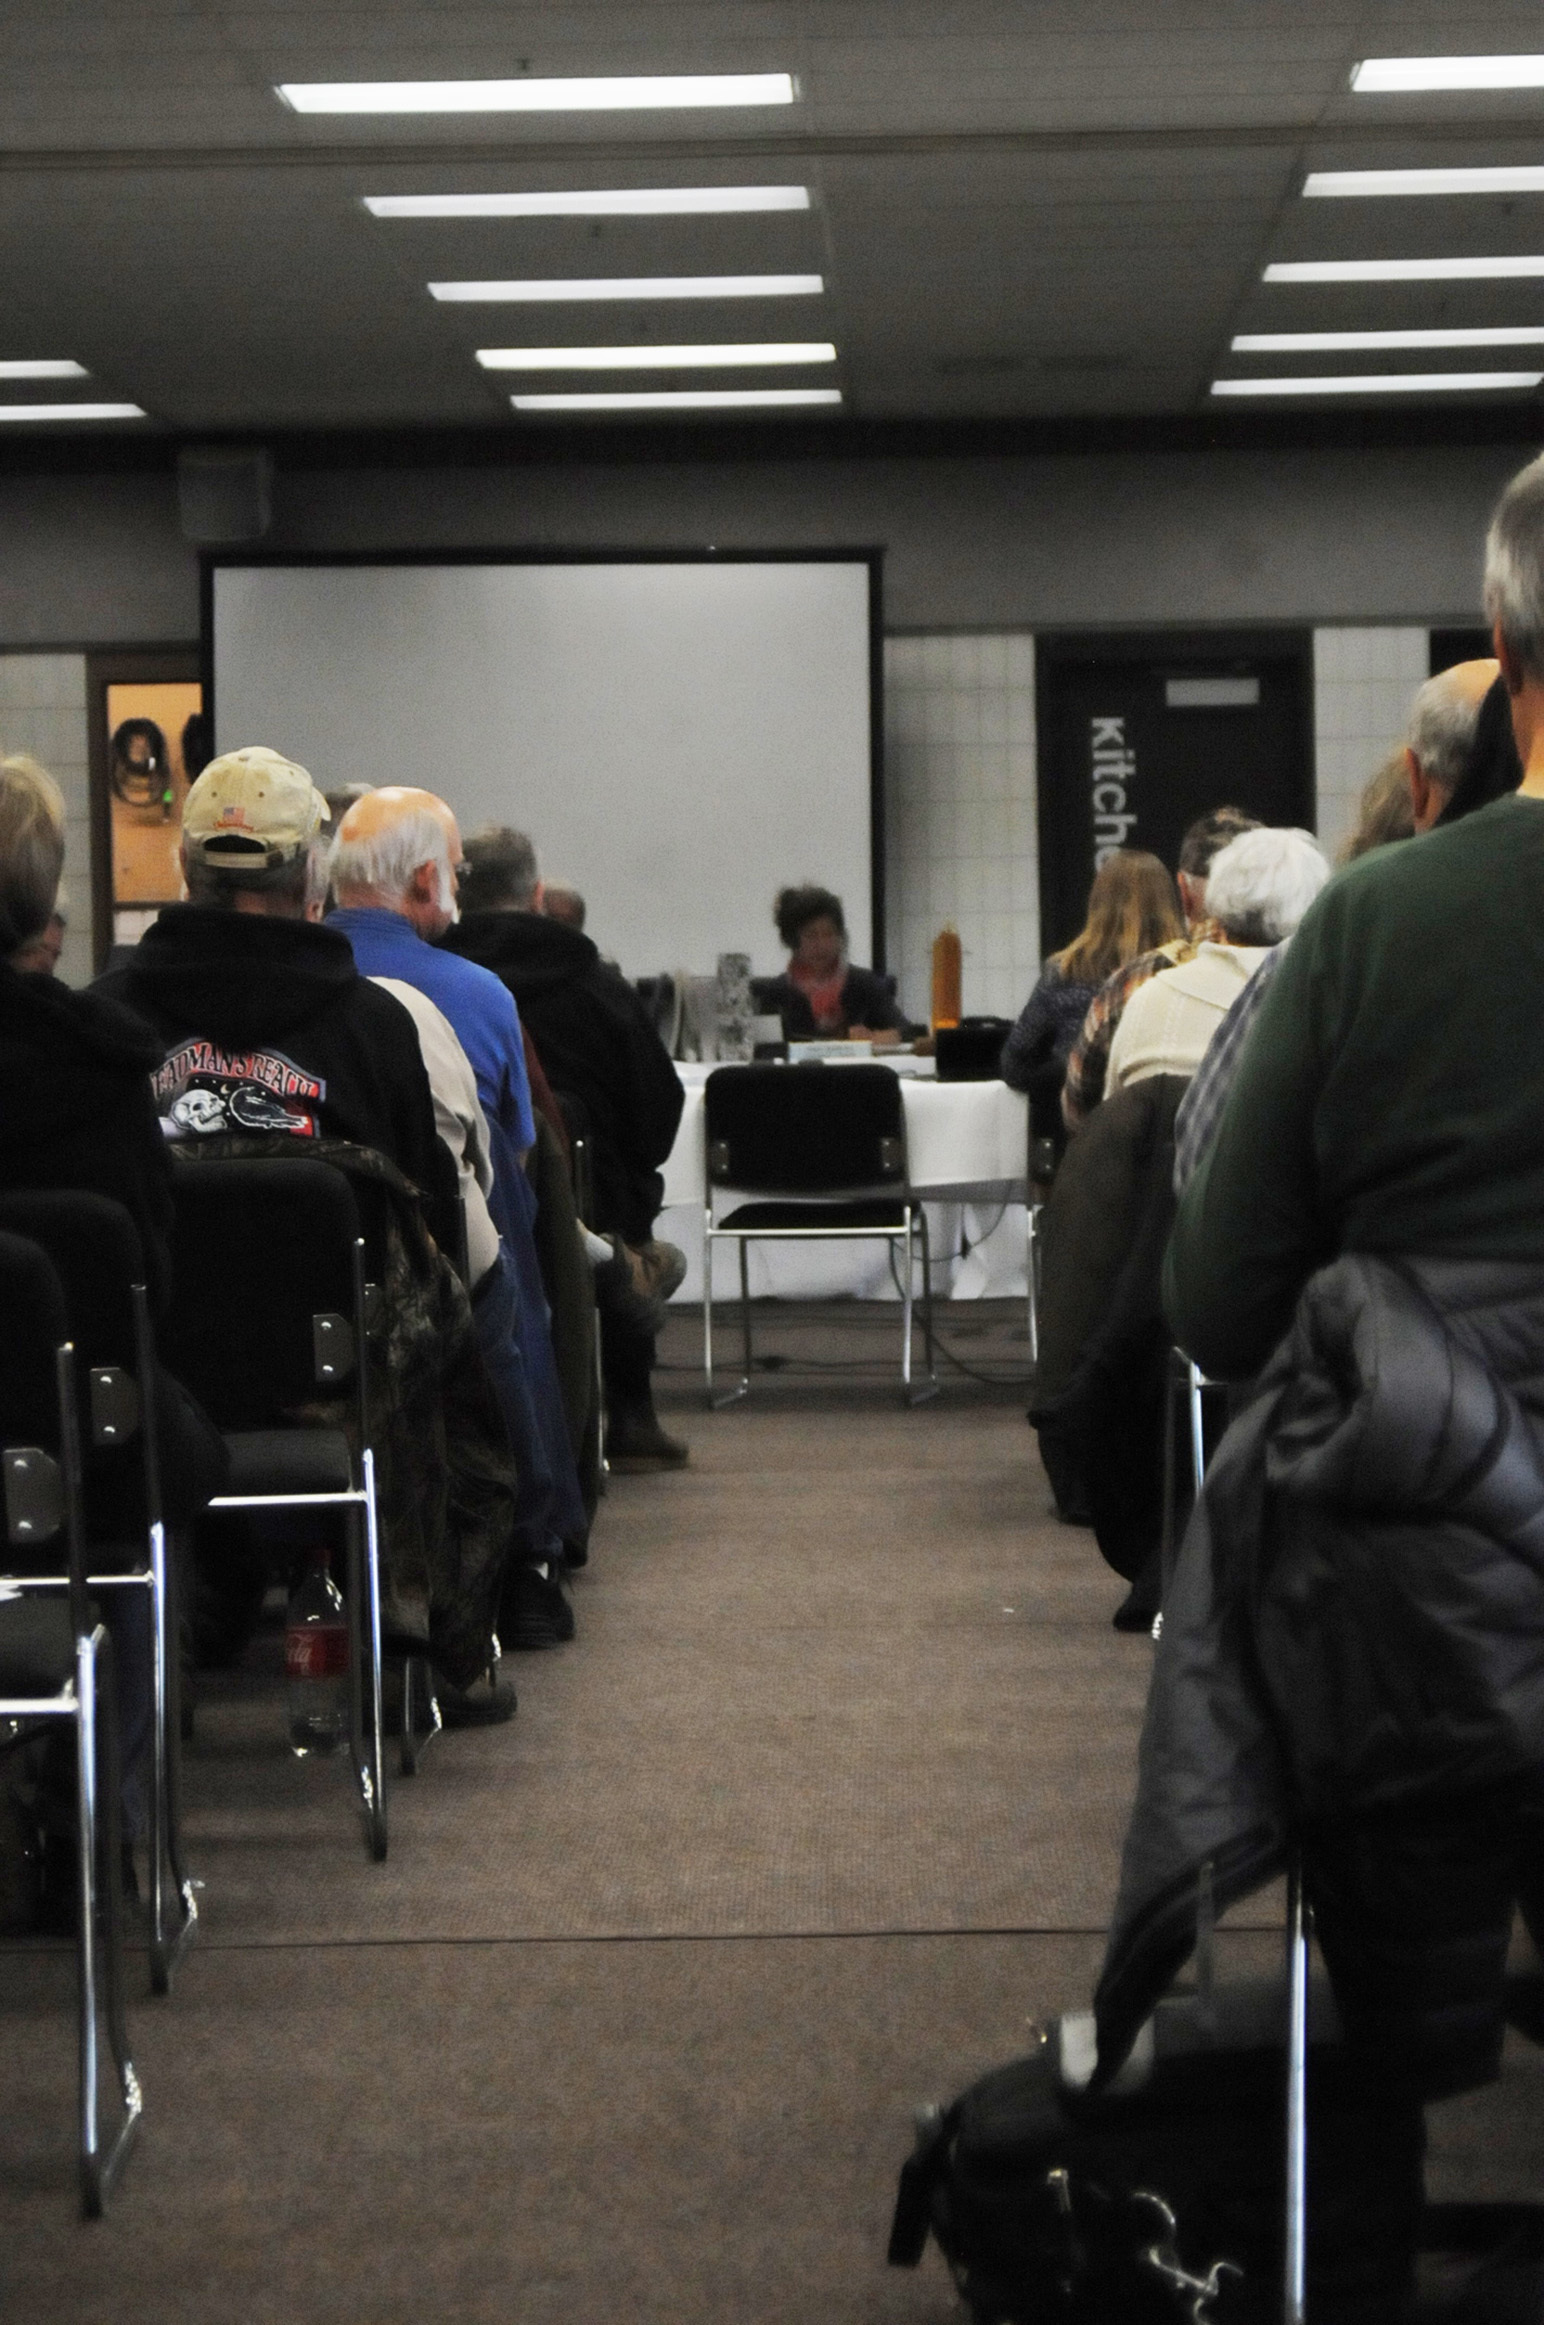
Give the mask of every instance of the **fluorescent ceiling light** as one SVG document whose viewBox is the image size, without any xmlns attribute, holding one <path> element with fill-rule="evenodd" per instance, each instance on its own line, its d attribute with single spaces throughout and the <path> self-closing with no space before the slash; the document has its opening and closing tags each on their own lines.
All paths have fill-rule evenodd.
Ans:
<svg viewBox="0 0 1544 2325">
<path fill-rule="evenodd" d="M 820 295 L 825 287 L 820 274 L 765 274 L 627 278 L 623 277 L 431 282 L 428 287 L 435 300 L 450 303 L 545 303 L 622 300 L 727 298 Z"/>
<path fill-rule="evenodd" d="M 831 406 L 842 403 L 841 391 L 833 388 L 770 388 L 766 389 L 549 393 L 511 396 L 512 407 L 520 411 L 600 411 L 710 409 L 739 409 L 755 407 Z"/>
<path fill-rule="evenodd" d="M 365 196 L 364 205 L 376 218 L 443 218 L 724 214 L 750 212 L 806 211 L 811 207 L 808 187 L 792 185 L 542 192 Z"/>
<path fill-rule="evenodd" d="M 1507 165 L 1497 166 L 1320 171 L 1308 173 L 1302 192 L 1306 198 L 1379 197 L 1544 192 L 1544 165 Z"/>
<path fill-rule="evenodd" d="M 477 350 L 477 362 L 491 370 L 654 370 L 672 368 L 722 368 L 835 362 L 835 344 L 828 342 L 752 343 L 562 347 L 524 347 Z"/>
<path fill-rule="evenodd" d="M 0 379 L 82 379 L 89 376 L 84 367 L 72 360 L 56 359 L 10 359 L 0 361 Z"/>
<path fill-rule="evenodd" d="M 0 404 L 0 422 L 25 423 L 40 421 L 104 421 L 145 419 L 148 415 L 135 404 L 124 402 L 57 401 L 43 404 Z"/>
<path fill-rule="evenodd" d="M 1457 391 L 1537 389 L 1544 377 L 1541 371 L 1402 373 L 1312 377 L 1215 380 L 1210 391 L 1215 396 L 1272 396 L 1448 392 Z"/>
<path fill-rule="evenodd" d="M 1356 93 L 1544 87 L 1544 54 L 1513 54 L 1480 56 L 1415 56 L 1370 58 L 1356 65 L 1350 84 Z"/>
<path fill-rule="evenodd" d="M 276 92 L 294 111 L 304 114 L 391 114 L 676 109 L 790 104 L 796 98 L 793 77 L 786 73 L 714 75 L 665 75 L 279 84 Z"/>
<path fill-rule="evenodd" d="M 1396 330 L 1360 330 L 1242 334 L 1234 337 L 1230 344 L 1234 353 L 1299 353 L 1360 350 L 1544 345 L 1544 326 L 1467 327 Z"/>
<path fill-rule="evenodd" d="M 1451 258 L 1347 260 L 1272 263 L 1265 268 L 1263 278 L 1266 283 L 1370 282 L 1524 278 L 1544 277 L 1544 255 Z"/>
</svg>

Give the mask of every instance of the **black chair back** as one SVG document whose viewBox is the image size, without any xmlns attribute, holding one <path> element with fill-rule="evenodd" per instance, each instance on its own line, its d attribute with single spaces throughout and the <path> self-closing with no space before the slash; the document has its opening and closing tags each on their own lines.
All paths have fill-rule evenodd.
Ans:
<svg viewBox="0 0 1544 2325">
<path fill-rule="evenodd" d="M 893 1069 L 883 1065 L 798 1066 L 748 1065 L 716 1069 L 705 1084 L 705 1131 L 710 1184 L 772 1194 L 811 1196 L 901 1187 L 906 1181 L 906 1150 L 901 1085 Z"/>
<path fill-rule="evenodd" d="M 45 1251 L 63 1288 L 74 1347 L 79 1405 L 92 1421 L 88 1451 L 88 1525 L 94 1533 L 102 1531 L 91 1472 L 101 1470 L 103 1486 L 120 1473 L 124 1489 L 135 1491 L 139 1463 L 130 1471 L 121 1458 L 138 1434 L 140 1400 L 153 1391 L 146 1376 L 148 1351 L 135 1288 L 144 1284 L 144 1253 L 135 1223 L 124 1206 L 99 1194 L 75 1190 L 15 1190 L 0 1193 L 0 1230 L 29 1238 Z M 123 1532 L 123 1509 L 116 1509 L 116 1531 Z"/>
<path fill-rule="evenodd" d="M 276 1160 L 198 1162 L 177 1168 L 173 1245 L 174 1297 L 160 1337 L 168 1367 L 192 1389 L 220 1429 L 234 1431 L 280 1427 L 296 1409 L 315 1403 L 324 1366 L 326 1388 L 345 1386 L 355 1374 L 356 1247 L 362 1228 L 352 1186 L 343 1174 L 318 1160 Z"/>
<path fill-rule="evenodd" d="M 46 1253 L 34 1241 L 0 1232 L 0 1311 L 6 1319 L 0 1338 L 0 1463 L 3 1467 L 6 1548 L 0 1568 L 10 1572 L 36 1570 L 38 1552 L 63 1536 L 69 1559 L 71 1627 L 78 1638 L 89 1623 L 79 1506 L 79 1442 L 69 1341 L 69 1318 L 63 1288 Z"/>
<path fill-rule="evenodd" d="M 936 1070 L 939 1081 L 975 1081 L 999 1079 L 1002 1048 L 1012 1028 L 1011 1020 L 993 1016 L 965 1017 L 955 1028 L 940 1028 L 935 1037 Z"/>
</svg>

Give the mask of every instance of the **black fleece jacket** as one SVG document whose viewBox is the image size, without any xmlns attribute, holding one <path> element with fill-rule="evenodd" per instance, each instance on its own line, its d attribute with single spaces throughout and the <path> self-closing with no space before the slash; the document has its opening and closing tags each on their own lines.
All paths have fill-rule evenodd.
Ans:
<svg viewBox="0 0 1544 2325">
<path fill-rule="evenodd" d="M 487 911 L 468 914 L 448 933 L 447 946 L 494 972 L 512 993 L 553 1091 L 579 1098 L 585 1110 L 594 1159 L 596 1217 L 588 1224 L 636 1242 L 648 1237 L 664 1193 L 659 1168 L 670 1153 L 685 1102 L 681 1081 L 637 994 L 619 973 L 603 964 L 592 940 L 561 922 L 528 912 Z"/>
<path fill-rule="evenodd" d="M 162 1304 L 169 1285 L 170 1167 L 147 1077 L 160 1062 L 163 1046 L 150 1026 L 98 991 L 77 992 L 45 974 L 19 973 L 0 963 L 0 1085 L 7 1093 L 0 1109 L 0 1185 L 8 1189 L 87 1191 L 118 1201 L 130 1212 L 140 1233 L 152 1302 Z"/>
<path fill-rule="evenodd" d="M 216 1134 L 276 1132 L 351 1140 L 380 1151 L 420 1189 L 436 1186 L 439 1174 L 433 1106 L 414 1021 L 398 1002 L 359 974 L 348 940 L 326 927 L 296 920 L 177 905 L 164 910 L 123 967 L 101 978 L 93 991 L 129 1006 L 159 1035 L 151 1083 L 165 1136 L 175 1140 Z"/>
</svg>

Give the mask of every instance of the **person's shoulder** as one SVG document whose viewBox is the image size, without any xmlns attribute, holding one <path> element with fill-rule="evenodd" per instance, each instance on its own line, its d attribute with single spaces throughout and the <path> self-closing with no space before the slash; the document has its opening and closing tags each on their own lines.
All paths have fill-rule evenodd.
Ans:
<svg viewBox="0 0 1544 2325">
<path fill-rule="evenodd" d="M 152 1025 L 132 1005 L 132 982 L 126 979 L 118 990 L 105 990 L 100 983 L 83 989 L 72 988 L 56 978 L 40 976 L 17 979 L 19 985 L 36 989 L 22 998 L 40 1023 L 50 1023 L 66 1038 L 70 1035 L 89 1048 L 105 1068 L 132 1075 L 145 1072 L 160 1062 L 165 1046 Z"/>
</svg>

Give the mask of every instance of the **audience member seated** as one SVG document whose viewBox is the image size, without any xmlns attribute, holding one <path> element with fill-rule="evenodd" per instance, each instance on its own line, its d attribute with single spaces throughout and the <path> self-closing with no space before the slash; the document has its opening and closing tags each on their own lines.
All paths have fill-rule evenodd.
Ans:
<svg viewBox="0 0 1544 2325">
<path fill-rule="evenodd" d="M 580 933 L 584 931 L 586 920 L 586 902 L 580 891 L 570 883 L 547 881 L 542 884 L 542 903 L 540 908 L 546 916 L 563 923 Z"/>
<path fill-rule="evenodd" d="M 170 1290 L 171 1167 L 150 1092 L 149 1075 L 160 1061 L 161 1047 L 150 1028 L 100 992 L 76 992 L 47 974 L 18 967 L 51 923 L 63 863 L 66 825 L 62 797 L 49 774 L 29 758 L 0 759 L 0 1071 L 10 1098 L 0 1113 L 0 1186 L 8 1190 L 90 1192 L 123 1204 L 138 1228 L 152 1308 L 163 1309 Z M 164 1511 L 180 1559 L 180 1534 L 223 1484 L 227 1462 L 220 1437 L 179 1384 L 163 1371 L 157 1379 L 157 1421 L 162 1452 Z M 136 1593 L 108 1592 L 101 1603 L 118 1655 L 125 1833 L 132 1844 L 144 1826 L 143 1762 L 153 1726 L 152 1670 L 142 1604 Z M 50 1819 L 53 1838 L 63 1846 L 69 1812 L 62 1802 Z M 47 1787 L 49 1803 L 70 1789 L 62 1780 Z"/>
<path fill-rule="evenodd" d="M 462 919 L 446 938 L 447 945 L 496 975 L 514 996 L 555 1090 L 581 1105 L 593 1161 L 593 1229 L 642 1255 L 641 1270 L 661 1301 L 679 1279 L 673 1247 L 653 1243 L 652 1232 L 664 1191 L 661 1167 L 671 1151 L 685 1101 L 680 1079 L 639 997 L 580 930 L 547 913 L 534 848 L 525 834 L 492 828 L 467 840 Z M 608 1419 L 608 1459 L 624 1472 L 678 1466 L 687 1459 L 688 1447 L 662 1430 L 654 1408 L 651 1382 L 659 1317 L 627 1297 L 629 1270 L 597 1274 Z"/>
<path fill-rule="evenodd" d="M 774 904 L 774 918 L 780 940 L 791 954 L 787 970 L 780 977 L 754 980 L 753 990 L 760 1011 L 780 1016 L 786 1040 L 792 1041 L 900 1035 L 906 1022 L 884 978 L 873 971 L 849 964 L 848 935 L 841 898 L 824 887 L 809 884 L 780 890 Z"/>
<path fill-rule="evenodd" d="M 1111 1048 L 1108 1079 L 1112 1091 L 1155 1074 L 1189 1076 L 1195 1072 L 1222 1018 L 1272 946 L 1291 934 L 1328 877 L 1328 865 L 1316 842 L 1304 831 L 1261 828 L 1236 837 L 1214 859 L 1207 882 L 1207 910 L 1220 935 L 1202 941 L 1192 960 L 1151 978 L 1128 1002 Z"/>
<path fill-rule="evenodd" d="M 1375 849 L 1415 835 L 1418 800 L 1424 817 L 1421 830 L 1449 819 L 1455 787 L 1462 784 L 1477 748 L 1492 753 L 1493 745 L 1480 734 L 1482 715 L 1495 695 L 1495 683 L 1478 693 L 1468 677 L 1443 690 L 1443 673 L 1420 690 L 1412 710 L 1411 742 L 1395 751 L 1362 790 L 1358 824 L 1339 853 L 1341 865 L 1354 862 Z M 1180 1195 L 1216 1129 L 1248 1036 L 1284 955 L 1284 943 L 1270 951 L 1222 1020 L 1179 1107 L 1175 1122 L 1174 1187 Z M 1465 673 L 1483 673 L 1497 666 L 1479 661 L 1458 667 Z"/>
<path fill-rule="evenodd" d="M 326 925 L 346 938 L 365 973 L 411 983 L 444 1013 L 470 1063 L 490 1128 L 495 1214 L 503 1248 L 476 1288 L 473 1306 L 485 1359 L 493 1369 L 520 1471 L 520 1545 L 501 1614 L 501 1638 L 528 1650 L 558 1644 L 573 1635 L 573 1616 L 563 1590 L 565 1539 L 581 1546 L 587 1529 L 532 1235 L 533 1199 L 521 1165 L 536 1139 L 520 1019 L 512 998 L 494 976 L 429 941 L 444 935 L 455 917 L 460 838 L 453 814 L 437 796 L 413 787 L 387 786 L 353 804 L 338 827 L 330 865 L 338 906 Z"/>
<path fill-rule="evenodd" d="M 1223 846 L 1243 831 L 1256 828 L 1256 820 L 1231 806 L 1221 806 L 1194 821 L 1181 839 L 1177 883 L 1185 925 L 1183 933 L 1137 956 L 1108 977 L 1090 1003 L 1068 1057 L 1059 1103 L 1065 1128 L 1072 1131 L 1104 1095 L 1110 1048 L 1128 999 L 1149 978 L 1194 957 L 1197 944 L 1215 931 L 1206 912 L 1206 880 L 1212 861 Z"/>
<path fill-rule="evenodd" d="M 1015 1089 L 1028 1091 L 1047 1070 L 1060 1076 L 1089 1006 L 1105 981 L 1124 965 L 1182 937 L 1183 928 L 1173 882 L 1158 858 L 1144 851 L 1120 849 L 1105 857 L 1092 882 L 1084 927 L 1072 943 L 1046 959 L 1040 977 L 1003 1048 L 1001 1069 L 1004 1080 Z"/>
<path fill-rule="evenodd" d="M 266 748 L 249 746 L 212 760 L 184 801 L 181 859 L 190 902 L 164 909 L 122 967 L 100 980 L 94 992 L 126 1003 L 154 1028 L 158 1053 L 149 1078 L 165 1141 L 176 1150 L 319 1153 L 369 1177 L 371 1165 L 400 1174 L 402 1233 L 424 1239 L 414 1191 L 438 1189 L 452 1166 L 440 1142 L 416 1025 L 403 1006 L 360 974 L 346 938 L 316 922 L 325 888 L 324 801 L 304 769 Z M 439 1384 L 455 1381 L 458 1424 L 475 1433 L 488 1394 L 459 1290 L 423 1270 L 412 1329 L 436 1348 L 413 1382 L 386 1381 L 380 1404 L 393 1421 L 380 1446 L 386 1519 L 383 1585 L 389 1629 L 433 1648 L 449 1706 L 488 1660 L 491 1590 L 508 1552 L 508 1531 L 479 1503 L 476 1551 L 444 1466 L 483 1473 L 495 1446 L 447 1444 L 439 1410 Z M 202 1581 L 211 1595 L 233 1582 L 227 1548 L 203 1563 Z M 245 1596 L 228 1610 L 227 1639 L 236 1645 L 253 1611 Z M 434 1401 L 433 1415 L 395 1401 L 410 1394 Z"/>
<path fill-rule="evenodd" d="M 1544 1596 L 1536 1533 L 1544 1492 L 1544 1140 L 1538 1102 L 1544 1059 L 1544 461 L 1534 461 L 1504 492 L 1488 537 L 1485 592 L 1524 772 L 1521 789 L 1413 842 L 1370 853 L 1331 884 L 1289 946 L 1244 1053 L 1224 1118 L 1181 1200 L 1166 1269 L 1167 1308 L 1178 1340 L 1213 1377 L 1258 1383 L 1214 1460 L 1165 1616 L 1118 1910 L 1099 1996 L 1101 2072 L 1112 2069 L 1182 1948 L 1201 1858 L 1231 1872 L 1212 1886 L 1217 1911 L 1271 1877 L 1295 1840 L 1353 2070 L 1386 2113 L 1341 2196 L 1367 2210 L 1357 2286 L 1310 2284 L 1310 2313 L 1324 2325 L 1404 2317 L 1415 2268 L 1422 2102 L 1493 2079 L 1502 2054 L 1504 1972 L 1516 1904 L 1539 1929 L 1544 1698 L 1537 1679 Z M 1382 2150 L 1406 2159 L 1403 2201 L 1376 2205 L 1370 2182 Z"/>
</svg>

